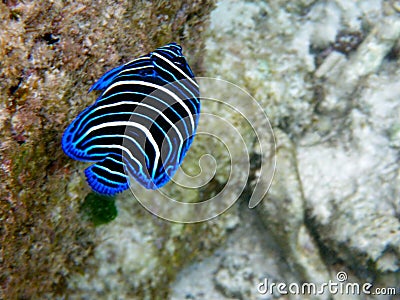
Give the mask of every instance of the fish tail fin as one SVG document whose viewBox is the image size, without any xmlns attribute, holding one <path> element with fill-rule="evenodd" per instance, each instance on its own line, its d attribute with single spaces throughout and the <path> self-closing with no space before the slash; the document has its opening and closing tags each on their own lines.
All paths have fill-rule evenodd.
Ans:
<svg viewBox="0 0 400 300">
<path fill-rule="evenodd" d="M 100 194 L 107 195 L 113 195 L 117 193 L 121 192 L 129 188 L 129 177 L 124 172 L 124 164 L 121 162 L 113 158 L 108 157 L 102 161 L 95 164 L 89 167 L 85 170 L 85 174 L 87 178 L 88 183 L 94 191 Z"/>
</svg>

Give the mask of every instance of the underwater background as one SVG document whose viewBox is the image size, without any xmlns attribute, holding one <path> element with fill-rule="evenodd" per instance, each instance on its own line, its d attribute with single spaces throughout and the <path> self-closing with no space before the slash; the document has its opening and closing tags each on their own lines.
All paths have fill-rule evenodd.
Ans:
<svg viewBox="0 0 400 300">
<path fill-rule="evenodd" d="M 400 295 L 400 175 L 399 162 L 400 140 L 400 2 L 396 0 L 342 0 L 246 1 L 242 0 L 147 1 L 111 0 L 89 1 L 27 1 L 5 0 L 0 3 L 0 174 L 0 299 L 299 299 L 311 296 L 260 293 L 258 287 L 266 278 L 271 282 L 320 284 L 341 279 L 338 274 L 345 274 L 348 283 L 371 283 L 375 289 L 394 287 Z M 259 153 L 252 128 L 219 107 L 204 105 L 207 112 L 219 111 L 239 127 L 250 158 L 250 173 L 245 176 L 240 163 L 231 165 L 224 148 L 216 142 L 196 137 L 183 165 L 183 169 L 196 173 L 199 168 L 199 158 L 211 148 L 218 167 L 213 179 L 203 188 L 182 190 L 170 183 L 165 191 L 176 200 L 193 203 L 204 201 L 221 191 L 229 180 L 248 180 L 246 189 L 228 210 L 209 221 L 192 224 L 166 221 L 150 213 L 127 191 L 114 197 L 104 197 L 93 194 L 82 172 L 89 165 L 69 159 L 61 149 L 61 134 L 77 114 L 96 100 L 96 93 L 88 94 L 89 87 L 107 71 L 170 42 L 179 43 L 195 75 L 224 79 L 248 91 L 266 113 L 273 129 L 276 148 L 271 137 L 267 153 Z M 258 206 L 249 210 L 248 202 L 263 161 L 265 169 L 274 167 L 276 158 L 276 167 L 270 190 Z M 365 295 L 326 294 L 312 295 L 314 299 L 366 299 Z M 200 122 L 198 126 L 236 141 L 234 136 L 219 130 L 219 123 Z M 233 89 L 226 101 L 234 107 L 247 107 Z M 393 295 L 367 295 L 371 299 L 394 299 Z M 228 192 L 225 198 L 235 198 L 235 192 Z M 270 178 L 261 176 L 259 180 L 269 182 Z M 249 105 L 248 114 L 256 114 Z"/>
</svg>

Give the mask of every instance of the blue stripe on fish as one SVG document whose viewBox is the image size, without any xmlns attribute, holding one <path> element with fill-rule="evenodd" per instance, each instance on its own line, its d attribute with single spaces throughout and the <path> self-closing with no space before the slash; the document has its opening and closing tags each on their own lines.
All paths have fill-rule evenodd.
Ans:
<svg viewBox="0 0 400 300">
<path fill-rule="evenodd" d="M 129 175 L 134 177 L 140 184 L 149 189 L 157 189 L 168 183 L 182 162 L 195 136 L 200 112 L 199 88 L 193 74 L 182 53 L 182 48 L 175 43 L 170 43 L 152 52 L 106 72 L 88 91 L 97 90 L 102 92 L 95 103 L 81 112 L 65 130 L 62 140 L 62 147 L 65 153 L 73 159 L 96 163 L 85 170 L 86 179 L 94 191 L 101 194 L 113 195 L 129 188 Z"/>
</svg>

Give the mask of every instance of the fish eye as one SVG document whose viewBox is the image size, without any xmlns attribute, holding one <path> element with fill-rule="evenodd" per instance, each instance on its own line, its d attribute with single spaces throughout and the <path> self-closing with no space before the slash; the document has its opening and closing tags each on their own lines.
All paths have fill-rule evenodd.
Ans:
<svg viewBox="0 0 400 300">
<path fill-rule="evenodd" d="M 182 67 L 186 65 L 186 62 L 184 58 L 182 57 L 178 57 L 174 60 L 174 64 L 175 64 Z"/>
</svg>

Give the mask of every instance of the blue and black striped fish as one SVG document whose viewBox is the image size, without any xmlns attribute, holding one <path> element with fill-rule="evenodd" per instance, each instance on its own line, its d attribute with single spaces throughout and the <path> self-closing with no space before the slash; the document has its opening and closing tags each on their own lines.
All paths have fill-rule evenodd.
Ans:
<svg viewBox="0 0 400 300">
<path fill-rule="evenodd" d="M 62 147 L 65 153 L 72 158 L 80 161 L 97 162 L 85 170 L 87 181 L 96 193 L 112 195 L 129 188 L 129 175 L 136 179 L 140 184 L 149 189 L 158 189 L 169 181 L 180 165 L 193 140 L 196 130 L 200 113 L 199 88 L 193 73 L 182 54 L 182 48 L 175 43 L 170 43 L 146 55 L 140 57 L 107 72 L 88 91 L 98 90 L 102 92 L 95 103 L 81 112 L 65 131 L 62 140 Z"/>
</svg>

